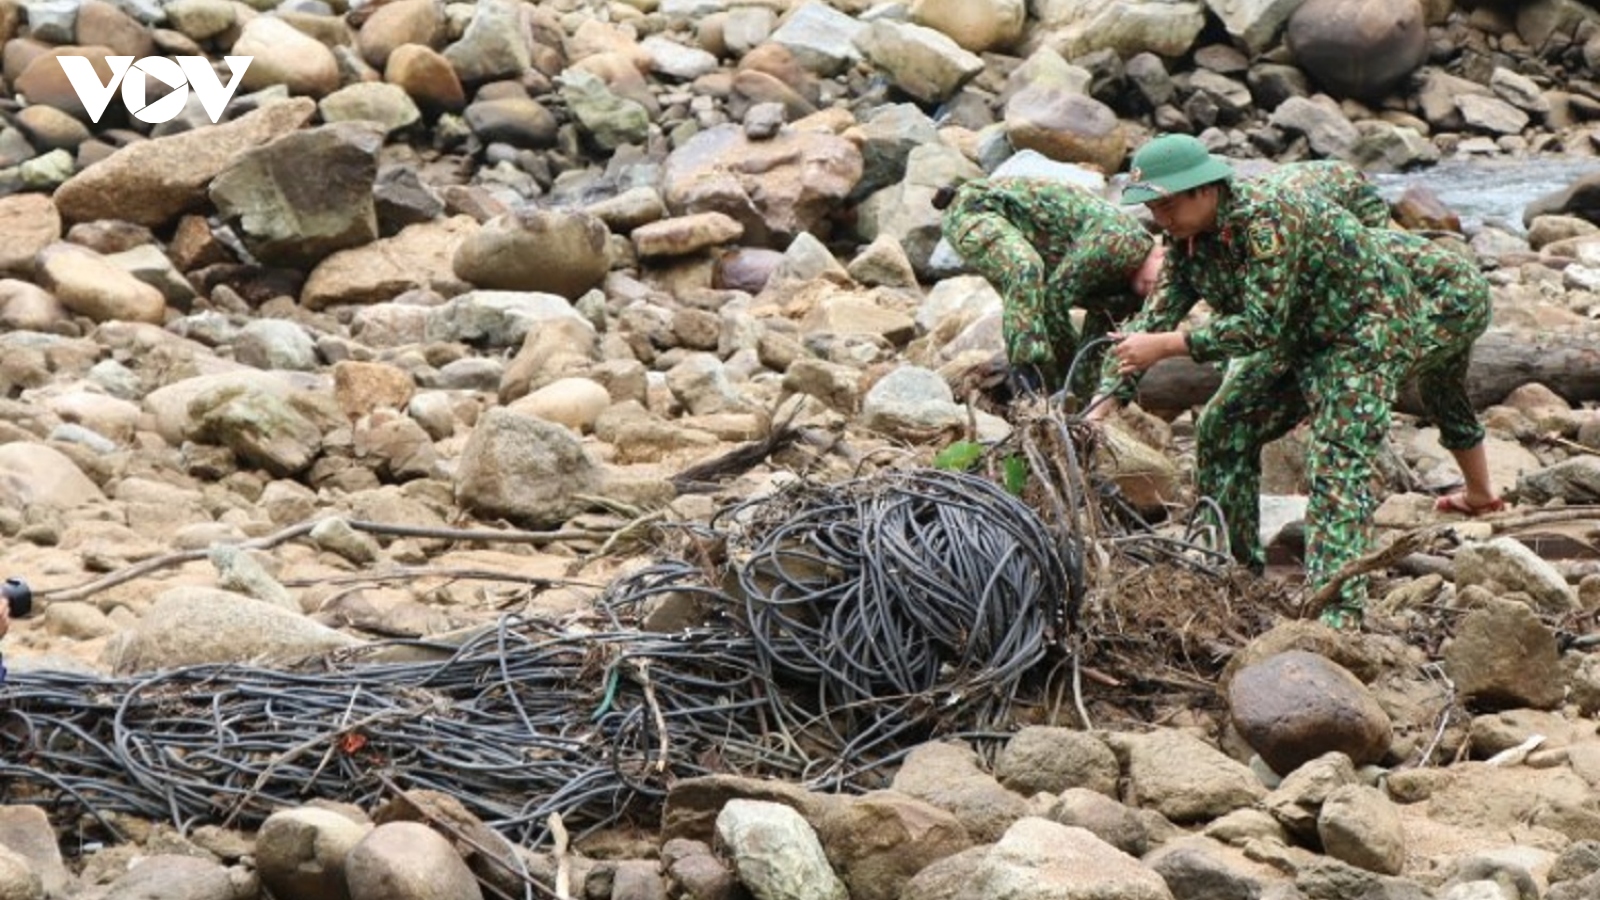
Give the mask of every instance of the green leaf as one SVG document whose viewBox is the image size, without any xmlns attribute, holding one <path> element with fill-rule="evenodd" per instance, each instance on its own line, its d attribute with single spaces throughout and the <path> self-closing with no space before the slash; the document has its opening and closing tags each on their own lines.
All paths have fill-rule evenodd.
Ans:
<svg viewBox="0 0 1600 900">
<path fill-rule="evenodd" d="M 1029 469 L 1026 459 L 1020 456 L 1009 456 L 1002 462 L 1004 485 L 1007 491 L 1013 495 L 1020 496 L 1027 484 Z"/>
<path fill-rule="evenodd" d="M 958 441 L 947 446 L 936 455 L 932 463 L 936 469 L 951 471 L 965 471 L 971 469 L 983 456 L 985 449 L 980 443 L 969 441 Z"/>
</svg>

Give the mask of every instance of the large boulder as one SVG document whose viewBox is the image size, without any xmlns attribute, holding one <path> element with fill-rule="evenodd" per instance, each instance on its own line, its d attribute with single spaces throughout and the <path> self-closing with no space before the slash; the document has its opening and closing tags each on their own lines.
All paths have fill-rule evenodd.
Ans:
<svg viewBox="0 0 1600 900">
<path fill-rule="evenodd" d="M 240 155 L 210 186 L 210 197 L 224 216 L 236 221 L 250 252 L 264 263 L 308 269 L 335 251 L 368 243 L 379 236 L 372 186 L 377 174 L 377 154 L 383 135 L 364 124 L 346 123 L 295 132 Z"/>
<path fill-rule="evenodd" d="M 129 145 L 69 179 L 57 189 L 52 198 L 63 220 L 69 223 L 107 219 L 117 219 L 151 227 L 162 226 L 187 211 L 204 206 L 207 184 L 227 167 L 237 153 L 265 144 L 304 125 L 317 110 L 313 100 L 299 98 L 271 104 L 229 122 Z"/>
<path fill-rule="evenodd" d="M 1345 97 L 1374 98 L 1382 94 L 1427 61 L 1428 39 L 1423 10 L 1418 0 L 1307 0 L 1289 19 L 1286 41 L 1297 63 L 1328 92 Z"/>
<path fill-rule="evenodd" d="M 1005 108 L 1005 126 L 1010 142 L 1017 148 L 1034 150 L 1054 160 L 1092 165 L 1107 174 L 1120 170 L 1127 151 L 1127 135 L 1124 127 L 1113 110 L 1093 98 L 1058 85 L 1038 84 L 1026 87 L 1012 96 Z"/>
<path fill-rule="evenodd" d="M 1342 752 L 1359 765 L 1379 761 L 1387 750 L 1393 733 L 1389 717 L 1361 682 L 1350 671 L 1318 654 L 1293 649 L 1241 670 L 1229 684 L 1228 697 L 1233 723 L 1249 745 L 1279 774 L 1289 773 L 1307 761 L 1334 751 Z"/>
<path fill-rule="evenodd" d="M 826 132 L 785 128 L 769 140 L 750 141 L 740 126 L 722 125 L 700 132 L 672 153 L 665 162 L 662 175 L 663 195 L 673 214 L 722 212 L 744 226 L 746 245 L 783 247 L 802 231 L 825 236 L 829 229 L 829 217 L 851 193 L 864 171 L 861 150 L 848 138 Z"/>
<path fill-rule="evenodd" d="M 125 673 L 160 670 L 205 663 L 284 663 L 359 644 L 358 640 L 284 608 L 232 592 L 200 587 L 180 587 L 164 592 L 134 628 L 114 638 L 106 647 L 107 660 L 116 672 Z"/>
<path fill-rule="evenodd" d="M 610 233 L 602 221 L 586 212 L 522 207 L 497 217 L 461 242 L 453 255 L 452 268 L 458 277 L 477 286 L 495 290 L 545 292 L 575 299 L 599 284 L 609 269 L 607 246 Z"/>
</svg>

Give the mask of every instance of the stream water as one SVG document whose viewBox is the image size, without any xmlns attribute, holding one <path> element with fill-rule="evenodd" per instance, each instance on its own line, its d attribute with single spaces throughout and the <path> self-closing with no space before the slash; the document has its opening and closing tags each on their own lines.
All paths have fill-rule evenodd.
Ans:
<svg viewBox="0 0 1600 900">
<path fill-rule="evenodd" d="M 1567 187 L 1582 176 L 1600 172 L 1600 158 L 1550 156 L 1505 161 L 1480 159 L 1448 160 L 1432 167 L 1402 174 L 1377 174 L 1372 176 L 1387 200 L 1395 201 L 1410 184 L 1419 184 L 1431 189 L 1445 205 L 1459 213 L 1468 232 L 1483 224 L 1494 224 L 1521 234 L 1524 230 L 1522 219 L 1524 207 L 1534 200 Z"/>
</svg>

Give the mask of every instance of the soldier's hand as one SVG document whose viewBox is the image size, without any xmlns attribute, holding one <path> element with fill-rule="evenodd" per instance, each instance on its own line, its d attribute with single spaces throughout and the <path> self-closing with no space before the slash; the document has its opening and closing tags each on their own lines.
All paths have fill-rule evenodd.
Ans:
<svg viewBox="0 0 1600 900">
<path fill-rule="evenodd" d="M 1144 372 L 1161 360 L 1172 356 L 1183 355 L 1187 352 L 1180 332 L 1128 334 L 1113 333 L 1109 336 L 1116 342 L 1112 350 L 1119 362 L 1117 370 L 1119 374 L 1128 375 Z"/>
</svg>

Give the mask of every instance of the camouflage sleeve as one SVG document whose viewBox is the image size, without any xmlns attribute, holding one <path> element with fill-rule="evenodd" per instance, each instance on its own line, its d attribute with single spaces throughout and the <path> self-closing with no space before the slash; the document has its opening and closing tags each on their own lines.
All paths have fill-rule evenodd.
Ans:
<svg viewBox="0 0 1600 900">
<path fill-rule="evenodd" d="M 1147 301 L 1145 307 L 1118 330 L 1124 334 L 1169 332 L 1176 330 L 1200 298 L 1184 278 L 1175 272 L 1169 263 L 1160 285 Z M 1134 398 L 1141 375 L 1122 377 L 1117 371 L 1119 360 L 1113 353 L 1107 353 L 1101 367 L 1101 379 L 1096 395 L 1113 395 L 1120 402 L 1128 402 Z"/>
<path fill-rule="evenodd" d="M 1059 303 L 1074 306 L 1105 306 L 1098 298 L 1128 294 L 1131 274 L 1144 260 L 1152 245 L 1152 239 L 1140 224 L 1127 216 L 1127 221 L 1093 220 L 1087 223 L 1051 277 L 1052 292 Z"/>
<path fill-rule="evenodd" d="M 1289 296 L 1293 272 L 1293 247 L 1298 225 L 1291 211 L 1264 207 L 1253 217 L 1246 229 L 1245 248 L 1249 261 L 1238 292 L 1237 309 L 1215 317 L 1191 331 L 1188 338 L 1190 357 L 1199 362 L 1213 362 L 1246 355 L 1278 344 L 1282 326 L 1283 299 Z"/>
<path fill-rule="evenodd" d="M 1387 228 L 1391 221 L 1391 210 L 1375 185 L 1359 171 L 1354 174 L 1357 180 L 1349 210 L 1365 226 L 1375 228 Z"/>
</svg>

